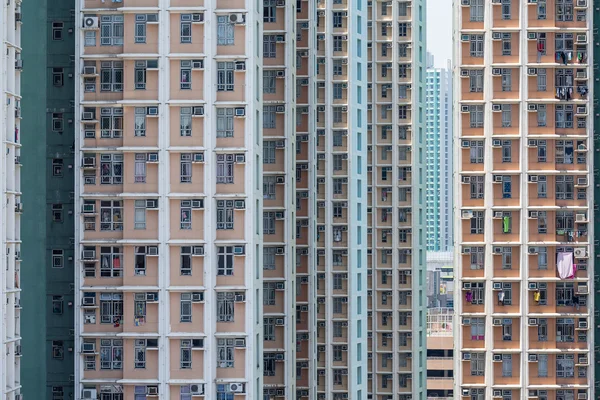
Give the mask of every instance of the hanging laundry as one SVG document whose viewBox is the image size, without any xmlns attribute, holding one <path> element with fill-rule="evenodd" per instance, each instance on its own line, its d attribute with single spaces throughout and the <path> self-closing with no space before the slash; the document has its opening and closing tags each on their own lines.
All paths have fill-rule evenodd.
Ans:
<svg viewBox="0 0 600 400">
<path fill-rule="evenodd" d="M 557 268 L 558 274 L 560 279 L 567 279 L 574 274 L 573 267 L 573 252 L 559 252 L 557 255 Z"/>
<path fill-rule="evenodd" d="M 539 303 L 541 296 L 541 295 L 539 291 L 535 291 L 533 297 L 534 301 L 537 303 Z"/>
<path fill-rule="evenodd" d="M 472 303 L 473 297 L 473 295 L 471 291 L 468 291 L 465 296 L 465 298 L 466 302 L 471 303 Z"/>
<path fill-rule="evenodd" d="M 504 216 L 503 219 L 503 233 L 510 233 L 510 217 L 506 216 Z"/>
<path fill-rule="evenodd" d="M 498 294 L 498 301 L 499 305 L 504 305 L 505 296 L 505 292 L 504 291 L 500 291 Z"/>
</svg>

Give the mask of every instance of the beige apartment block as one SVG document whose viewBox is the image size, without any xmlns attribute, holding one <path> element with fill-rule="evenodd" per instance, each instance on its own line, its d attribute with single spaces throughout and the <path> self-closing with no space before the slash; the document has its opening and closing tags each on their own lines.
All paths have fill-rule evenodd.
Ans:
<svg viewBox="0 0 600 400">
<path fill-rule="evenodd" d="M 476 400 L 495 398 L 506 400 L 533 398 L 544 400 L 596 399 L 593 393 L 591 311 L 593 287 L 590 251 L 592 232 L 589 220 L 592 214 L 592 139 L 591 98 L 592 2 L 583 0 L 526 1 L 522 0 L 462 0 L 454 3 L 455 158 L 457 167 L 454 192 L 458 193 L 455 213 L 457 282 L 455 304 L 458 317 L 455 336 L 455 396 Z"/>
</svg>

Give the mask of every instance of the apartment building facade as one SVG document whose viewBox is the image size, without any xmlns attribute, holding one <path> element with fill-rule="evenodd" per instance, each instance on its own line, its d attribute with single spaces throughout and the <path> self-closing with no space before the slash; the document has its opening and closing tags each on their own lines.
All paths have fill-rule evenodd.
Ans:
<svg viewBox="0 0 600 400">
<path fill-rule="evenodd" d="M 451 251 L 453 244 L 453 193 L 452 176 L 453 170 L 452 155 L 452 76 L 450 60 L 447 68 L 436 68 L 432 65 L 428 65 L 426 81 L 426 107 L 427 181 L 426 207 L 427 213 L 427 251 Z"/>
<path fill-rule="evenodd" d="M 0 109 L 0 136 L 2 140 L 2 149 L 0 155 L 0 199 L 2 206 L 0 240 L 4 254 L 0 262 L 2 317 L 0 324 L 0 336 L 3 348 L 0 354 L 0 385 L 2 397 L 11 400 L 20 400 L 22 383 L 20 368 L 21 360 L 21 268 L 20 250 L 22 205 L 21 200 L 21 163 L 20 159 L 21 149 L 20 133 L 21 113 L 21 73 L 23 66 L 21 55 L 21 1 L 8 1 L 3 7 L 0 13 L 0 39 L 2 51 L 0 58 L 0 89 L 3 99 Z"/>
<path fill-rule="evenodd" d="M 58 400 L 74 398 L 74 361 L 78 354 L 74 349 L 74 192 L 74 71 L 75 29 L 74 4 L 41 2 L 24 2 L 23 7 L 23 27 L 40 26 L 40 30 L 26 29 L 22 42 L 22 54 L 26 67 L 21 74 L 23 100 L 21 127 L 23 131 L 37 133 L 23 135 L 21 142 L 23 146 L 22 159 L 22 195 L 25 212 L 22 216 L 21 252 L 23 261 L 22 288 L 22 341 L 23 352 L 21 374 L 27 378 L 22 390 L 23 397 L 40 397 Z"/>
<path fill-rule="evenodd" d="M 455 217 L 456 237 L 457 282 L 455 306 L 459 320 L 455 337 L 455 394 L 474 400 L 493 398 L 504 399 L 530 398 L 563 400 L 596 398 L 590 368 L 594 364 L 592 318 L 594 284 L 591 248 L 593 205 L 592 178 L 593 121 L 591 115 L 592 3 L 584 0 L 528 1 L 495 1 L 463 0 L 454 4 L 455 158 L 458 172 L 455 181 L 457 200 Z"/>
<path fill-rule="evenodd" d="M 366 2 L 370 7 L 368 27 L 370 33 L 368 74 L 370 79 L 368 88 L 369 102 L 368 149 L 369 165 L 367 169 L 369 182 L 368 195 L 369 199 L 368 212 L 370 225 L 368 230 L 369 300 L 369 362 L 370 394 L 377 400 L 423 398 L 426 394 L 426 253 L 425 177 L 426 173 L 425 132 L 426 105 L 425 100 L 426 55 L 425 34 L 426 6 L 424 1 L 404 1 L 382 2 Z"/>
<path fill-rule="evenodd" d="M 162 398 L 261 398 L 265 393 L 273 398 L 287 398 L 295 386 L 294 269 L 286 267 L 295 263 L 295 179 L 293 158 L 295 154 L 293 84 L 295 78 L 292 6 L 268 8 L 273 20 L 263 25 L 263 11 L 242 1 L 143 1 L 108 2 L 89 0 L 77 3 L 78 24 L 76 105 L 78 112 L 76 199 L 78 262 L 81 267 L 77 277 L 76 348 L 80 353 L 74 374 L 83 398 L 145 398 L 156 394 Z M 264 93 L 260 85 L 263 72 L 270 78 L 269 90 Z"/>
<path fill-rule="evenodd" d="M 85 398 L 119 399 L 152 396 L 168 399 L 187 399 L 194 395 L 220 399 L 288 398 L 330 400 L 397 397 L 401 400 L 425 394 L 425 346 L 424 159 L 424 2 L 308 2 L 265 1 L 259 5 L 243 1 L 127 0 L 120 2 L 85 0 L 76 5 L 75 174 L 76 268 L 75 287 L 75 392 Z"/>
</svg>

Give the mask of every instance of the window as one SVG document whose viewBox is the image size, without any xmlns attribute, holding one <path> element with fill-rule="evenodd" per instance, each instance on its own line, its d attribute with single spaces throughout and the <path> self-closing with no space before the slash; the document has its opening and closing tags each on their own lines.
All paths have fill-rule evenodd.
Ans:
<svg viewBox="0 0 600 400">
<path fill-rule="evenodd" d="M 503 176 L 502 179 L 502 194 L 503 198 L 512 198 L 512 177 L 510 176 Z"/>
<path fill-rule="evenodd" d="M 275 318 L 264 318 L 263 320 L 264 334 L 264 340 L 267 341 L 275 341 Z"/>
<path fill-rule="evenodd" d="M 470 365 L 471 369 L 471 376 L 484 376 L 485 368 L 485 353 L 471 353 L 471 361 Z"/>
<path fill-rule="evenodd" d="M 182 340 L 180 342 L 180 369 L 192 369 L 192 340 L 188 339 Z"/>
<path fill-rule="evenodd" d="M 234 62 L 217 62 L 217 91 L 234 91 Z"/>
<path fill-rule="evenodd" d="M 469 106 L 470 120 L 470 127 L 473 128 L 479 128 L 483 127 L 484 117 L 484 106 L 482 105 L 477 105 L 473 106 Z"/>
<path fill-rule="evenodd" d="M 574 367 L 575 363 L 574 358 L 574 354 L 556 354 L 556 378 L 574 378 Z"/>
<path fill-rule="evenodd" d="M 144 369 L 146 366 L 146 339 L 136 339 L 134 342 L 134 368 L 139 369 Z"/>
<path fill-rule="evenodd" d="M 135 43 L 146 43 L 146 24 L 147 18 L 146 14 L 136 14 L 135 16 L 134 39 Z"/>
<path fill-rule="evenodd" d="M 263 58 L 276 58 L 277 54 L 276 47 L 277 40 L 276 39 L 276 35 L 264 35 L 263 40 Z"/>
<path fill-rule="evenodd" d="M 545 176 L 543 177 L 544 179 L 542 180 L 539 178 L 543 176 L 538 176 L 537 190 L 538 194 L 538 198 L 547 198 L 547 181 Z"/>
<path fill-rule="evenodd" d="M 471 228 L 470 230 L 471 234 L 483 234 L 484 232 L 484 216 L 485 212 L 483 211 L 473 211 L 473 216 L 470 221 L 471 221 Z"/>
<path fill-rule="evenodd" d="M 574 177 L 571 175 L 558 175 L 555 177 L 556 181 L 556 199 L 563 200 L 573 200 L 574 184 Z"/>
<path fill-rule="evenodd" d="M 219 338 L 217 341 L 217 364 L 218 368 L 234 368 L 234 339 Z"/>
<path fill-rule="evenodd" d="M 547 90 L 547 78 L 546 69 L 544 68 L 538 68 L 537 71 L 537 90 L 542 92 Z M 538 113 L 539 111 L 539 104 L 538 106 Z M 545 105 L 543 105 L 544 107 L 545 109 Z"/>
<path fill-rule="evenodd" d="M 276 360 L 277 354 L 273 353 L 263 353 L 263 376 L 275 376 L 276 374 Z M 269 397 L 270 399 L 270 396 L 266 396 L 264 397 Z"/>
<path fill-rule="evenodd" d="M 234 400 L 234 393 L 229 392 L 229 384 L 218 384 L 217 387 L 217 396 L 216 400 Z"/>
<path fill-rule="evenodd" d="M 336 171 L 341 171 L 343 166 L 343 155 L 339 154 L 334 154 L 333 157 L 333 170 Z"/>
<path fill-rule="evenodd" d="M 263 199 L 266 200 L 274 200 L 276 197 L 276 176 L 263 176 Z"/>
<path fill-rule="evenodd" d="M 234 229 L 234 200 L 217 200 L 217 230 L 227 230 Z"/>
<path fill-rule="evenodd" d="M 63 33 L 64 23 L 62 22 L 53 22 L 52 25 L 52 40 L 57 41 L 63 40 Z"/>
<path fill-rule="evenodd" d="M 52 128 L 54 132 L 62 132 L 64 124 L 63 115 L 62 113 L 52 113 Z"/>
<path fill-rule="evenodd" d="M 192 293 L 180 293 L 180 322 L 192 322 Z"/>
<path fill-rule="evenodd" d="M 95 47 L 96 45 L 96 39 L 97 35 L 95 30 L 88 30 L 84 31 L 84 46 L 89 47 L 87 46 Z"/>
<path fill-rule="evenodd" d="M 575 342 L 575 320 L 572 318 L 557 318 L 556 323 L 556 343 Z"/>
<path fill-rule="evenodd" d="M 268 129 L 275 129 L 276 127 L 276 106 L 263 106 L 263 128 Z"/>
<path fill-rule="evenodd" d="M 101 64 L 100 76 L 101 84 L 101 91 L 116 92 L 123 92 L 123 61 L 102 61 Z"/>
<path fill-rule="evenodd" d="M 276 92 L 276 71 L 274 70 L 263 70 L 263 93 L 266 94 L 275 94 Z M 264 0 L 267 1 L 271 1 L 269 0 Z"/>
<path fill-rule="evenodd" d="M 538 105 L 537 121 L 538 127 L 546 127 L 547 125 L 547 110 L 546 105 L 540 105 L 542 104 Z M 546 141 L 544 140 L 543 139 L 544 147 L 544 151 L 545 149 L 545 145 Z"/>
<path fill-rule="evenodd" d="M 274 235 L 275 233 L 275 225 L 276 223 L 275 212 L 263 212 L 263 234 L 270 235 Z"/>
<path fill-rule="evenodd" d="M 146 90 L 146 80 L 147 62 L 142 60 L 136 60 L 135 63 L 134 74 L 135 84 L 134 88 L 137 90 Z"/>
<path fill-rule="evenodd" d="M 217 271 L 217 275 L 222 276 L 232 276 L 234 273 L 234 265 L 233 246 L 218 246 L 217 249 L 218 262 Z"/>
<path fill-rule="evenodd" d="M 100 126 L 101 130 L 101 138 L 121 138 L 123 135 L 123 108 L 101 108 Z"/>
<path fill-rule="evenodd" d="M 538 377 L 548 377 L 548 355 L 546 354 L 538 354 L 538 365 L 537 363 L 538 369 Z"/>
<path fill-rule="evenodd" d="M 343 13 L 341 12 L 334 12 L 332 13 L 333 21 L 333 28 L 342 28 L 343 24 L 342 22 L 343 18 Z"/>
<path fill-rule="evenodd" d="M 343 178 L 334 178 L 333 181 L 333 194 L 343 194 L 343 187 L 344 183 L 343 182 Z"/>
<path fill-rule="evenodd" d="M 134 134 L 135 137 L 142 137 L 146 136 L 146 107 L 135 107 Z"/>
<path fill-rule="evenodd" d="M 547 0 L 538 0 L 537 9 L 537 19 L 540 20 L 545 20 L 547 16 Z"/>
<path fill-rule="evenodd" d="M 58 359 L 62 360 L 64 357 L 64 345 L 62 340 L 55 340 L 53 341 L 52 342 L 52 358 L 54 359 Z"/>
<path fill-rule="evenodd" d="M 191 390 L 190 386 L 181 386 L 180 389 L 180 399 L 178 400 L 192 400 Z"/>
<path fill-rule="evenodd" d="M 502 149 L 501 147 L 502 153 L 502 162 L 504 163 L 508 163 L 512 162 L 512 141 L 510 140 L 505 140 L 503 141 L 502 142 Z"/>
<path fill-rule="evenodd" d="M 136 153 L 134 163 L 134 179 L 135 183 L 142 183 L 146 182 L 146 154 L 142 153 Z"/>
<path fill-rule="evenodd" d="M 52 251 L 52 268 L 63 268 L 64 266 L 64 251 L 60 249 L 55 249 L 53 250 Z"/>
<path fill-rule="evenodd" d="M 185 137 L 190 137 L 192 134 L 192 107 L 180 107 L 180 136 Z M 217 114 L 218 116 L 218 109 Z"/>
<path fill-rule="evenodd" d="M 573 120 L 574 116 L 573 111 L 573 105 L 571 104 L 561 105 L 563 104 L 557 104 L 555 107 L 555 128 L 573 128 Z"/>
<path fill-rule="evenodd" d="M 121 277 L 123 270 L 123 257 L 122 248 L 118 247 L 102 246 L 100 252 L 100 265 L 101 277 Z"/>
<path fill-rule="evenodd" d="M 123 352 L 123 339 L 101 339 L 100 356 L 100 364 L 102 370 L 122 370 Z"/>
<path fill-rule="evenodd" d="M 547 216 L 546 211 L 538 211 L 537 226 L 538 224 L 538 233 L 541 234 L 546 234 L 547 232 L 548 227 L 547 220 Z"/>
<path fill-rule="evenodd" d="M 343 65 L 341 60 L 337 59 L 334 59 L 332 65 L 333 71 L 333 75 L 336 76 L 344 75 L 343 74 Z"/>
<path fill-rule="evenodd" d="M 217 154 L 217 184 L 230 184 L 234 182 L 234 154 Z"/>
<path fill-rule="evenodd" d="M 573 49 L 573 34 L 571 33 L 556 33 L 555 36 L 555 49 L 557 52 L 560 51 L 572 51 Z"/>
<path fill-rule="evenodd" d="M 144 276 L 146 275 L 146 246 L 136 246 L 134 250 L 134 258 L 135 256 L 134 265 L 134 271 L 135 275 L 139 275 Z"/>
<path fill-rule="evenodd" d="M 234 39 L 234 34 L 235 28 L 234 24 L 230 23 L 229 20 L 228 15 L 221 15 L 217 17 L 217 45 L 223 46 L 226 45 L 233 45 L 235 40 Z"/>
<path fill-rule="evenodd" d="M 408 36 L 409 28 L 409 23 L 398 23 L 398 36 L 401 37 L 406 37 Z"/>
<path fill-rule="evenodd" d="M 333 203 L 333 217 L 336 218 L 342 218 L 343 214 L 342 205 L 339 203 Z"/>
<path fill-rule="evenodd" d="M 263 284 L 263 305 L 266 306 L 272 306 L 276 305 L 276 293 L 277 283 L 275 282 L 266 282 L 264 283 Z"/>
<path fill-rule="evenodd" d="M 122 217 L 123 205 L 122 201 L 115 200 L 113 201 L 107 200 L 109 201 L 100 201 L 100 212 L 101 218 L 100 231 L 123 231 L 123 221 Z"/>
<path fill-rule="evenodd" d="M 509 68 L 502 68 L 502 91 L 505 92 L 510 92 L 512 89 L 512 70 Z M 509 110 L 511 108 L 510 104 L 503 104 L 503 106 L 508 106 Z"/>
<path fill-rule="evenodd" d="M 502 55 L 505 56 L 509 56 L 512 54 L 511 43 L 511 37 L 512 37 L 511 33 L 502 33 Z"/>
<path fill-rule="evenodd" d="M 473 164 L 483 164 L 484 160 L 484 142 L 485 141 L 482 140 L 478 141 L 470 141 L 470 162 Z"/>
<path fill-rule="evenodd" d="M 479 34 L 475 35 L 470 35 L 469 39 L 470 43 L 470 56 L 473 57 L 483 57 L 484 49 L 484 35 L 482 34 Z"/>
<path fill-rule="evenodd" d="M 471 318 L 471 340 L 484 340 L 485 338 L 485 318 Z"/>
<path fill-rule="evenodd" d="M 470 21 L 473 22 L 483 22 L 484 18 L 484 0 L 471 0 L 470 5 Z"/>
<path fill-rule="evenodd" d="M 276 0 L 263 0 L 263 22 L 266 23 L 275 23 L 276 21 Z"/>
<path fill-rule="evenodd" d="M 573 21 L 573 0 L 556 0 L 556 21 Z"/>
<path fill-rule="evenodd" d="M 53 176 L 56 177 L 62 177 L 63 175 L 63 163 L 64 165 L 63 159 L 56 159 L 56 158 L 52 160 L 52 166 Z"/>
<path fill-rule="evenodd" d="M 501 255 L 502 257 L 502 268 L 505 269 L 511 269 L 512 267 L 512 248 L 510 247 L 502 247 Z M 509 216 L 508 229 L 510 232 L 511 219 Z"/>
<path fill-rule="evenodd" d="M 538 319 L 538 330 L 537 328 L 538 334 L 538 341 L 547 341 L 548 339 L 548 330 L 547 319 Z"/>
<path fill-rule="evenodd" d="M 502 376 L 505 377 L 512 377 L 512 355 L 510 354 L 502 354 Z"/>
<path fill-rule="evenodd" d="M 484 248 L 482 247 L 472 247 L 471 249 L 471 253 L 470 257 L 471 261 L 471 265 L 470 268 L 474 270 L 479 269 L 483 269 L 484 263 Z"/>
<path fill-rule="evenodd" d="M 64 306 L 64 301 L 63 296 L 53 296 L 52 299 L 52 313 L 57 315 L 61 315 L 63 314 Z"/>
<path fill-rule="evenodd" d="M 180 60 L 180 90 L 188 90 L 192 89 L 192 62 L 189 60 Z"/>
<path fill-rule="evenodd" d="M 547 270 L 548 266 L 548 259 L 547 248 L 545 247 L 538 247 L 538 269 L 543 270 Z M 544 299 L 540 298 L 540 304 L 545 304 L 547 296 L 544 295 L 543 298 Z M 546 289 L 544 284 L 543 292 L 546 293 Z M 540 292 L 542 295 L 542 289 L 540 286 Z M 544 303 L 541 302 L 544 301 Z"/>
<path fill-rule="evenodd" d="M 101 324 L 113 324 L 118 326 L 121 323 L 123 315 L 123 298 L 121 293 L 100 293 L 100 306 Z"/>
<path fill-rule="evenodd" d="M 180 249 L 180 275 L 185 276 L 192 276 L 192 248 L 189 246 L 182 246 Z"/>
<path fill-rule="evenodd" d="M 180 200 L 180 229 L 185 230 L 192 230 L 192 217 L 191 200 Z"/>
<path fill-rule="evenodd" d="M 53 85 L 56 87 L 62 87 L 64 82 L 64 69 L 62 68 L 53 68 L 52 71 Z"/>
<path fill-rule="evenodd" d="M 341 83 L 333 83 L 333 99 L 336 100 L 342 99 L 343 92 L 342 85 Z"/>
<path fill-rule="evenodd" d="M 484 79 L 483 70 L 470 70 L 469 72 L 470 92 L 476 92 L 480 93 L 483 92 L 484 83 Z"/>
<path fill-rule="evenodd" d="M 556 149 L 555 160 L 557 164 L 574 164 L 574 142 L 571 140 L 556 140 Z"/>
<path fill-rule="evenodd" d="M 192 153 L 180 153 L 180 183 L 192 183 Z"/>
<path fill-rule="evenodd" d="M 276 142 L 274 141 L 263 141 L 263 164 L 275 164 L 276 160 Z"/>
<path fill-rule="evenodd" d="M 234 292 L 217 292 L 217 322 L 234 322 L 234 302 L 235 296 Z"/>
<path fill-rule="evenodd" d="M 100 21 L 100 28 L 101 46 L 122 46 L 123 42 L 124 24 L 123 26 L 124 19 L 123 15 L 102 15 Z"/>
<path fill-rule="evenodd" d="M 483 176 L 470 176 L 470 199 L 483 199 L 485 190 L 485 181 L 484 183 L 485 177 Z"/>
<path fill-rule="evenodd" d="M 192 43 L 192 18 L 191 14 L 180 14 L 180 43 Z"/>
<path fill-rule="evenodd" d="M 275 268 L 275 264 L 276 248 L 274 247 L 264 247 L 263 250 L 263 269 L 266 270 L 274 270 Z"/>
</svg>

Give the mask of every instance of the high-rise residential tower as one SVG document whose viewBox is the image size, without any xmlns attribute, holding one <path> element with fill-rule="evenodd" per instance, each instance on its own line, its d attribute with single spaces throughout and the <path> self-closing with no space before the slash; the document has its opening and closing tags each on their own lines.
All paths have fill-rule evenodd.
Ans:
<svg viewBox="0 0 600 400">
<path fill-rule="evenodd" d="M 2 209 L 0 216 L 0 239 L 3 255 L 0 259 L 0 286 L 1 300 L 0 338 L 2 345 L 0 356 L 0 396 L 8 400 L 20 400 L 23 381 L 21 377 L 21 246 L 21 215 L 22 211 L 21 188 L 21 73 L 23 66 L 21 55 L 21 1 L 12 0 L 4 3 L 0 12 L 0 93 L 2 93 L 2 103 L 0 107 L 0 137 L 2 141 L 0 153 L 0 202 Z"/>
<path fill-rule="evenodd" d="M 368 67 L 368 169 L 368 254 L 369 363 L 370 393 L 375 400 L 424 398 L 426 394 L 426 247 L 425 182 L 426 172 L 425 126 L 426 110 L 426 54 L 425 35 L 426 1 L 368 1 L 369 60 Z"/>
<path fill-rule="evenodd" d="M 74 195 L 74 134 L 76 127 L 74 120 L 74 52 L 75 48 L 74 3 L 37 1 L 23 3 L 23 26 L 22 57 L 26 67 L 21 74 L 23 95 L 21 128 L 25 133 L 20 140 L 23 145 L 21 156 L 23 164 L 21 168 L 22 196 L 25 211 L 21 218 L 22 290 L 22 345 L 23 349 L 22 374 L 26 379 L 22 390 L 24 397 L 63 399 L 75 398 L 73 378 L 75 357 L 80 357 L 74 349 Z"/>
<path fill-rule="evenodd" d="M 450 251 L 453 245 L 453 191 L 452 178 L 453 170 L 452 155 L 452 81 L 451 64 L 448 60 L 448 68 L 434 68 L 432 64 L 428 66 L 426 81 L 426 128 L 427 176 L 426 203 L 427 225 L 427 251 Z"/>
<path fill-rule="evenodd" d="M 506 400 L 530 398 L 563 400 L 598 398 L 593 392 L 593 345 L 592 318 L 594 281 L 592 270 L 592 180 L 593 119 L 591 115 L 592 3 L 585 0 L 511 1 L 462 0 L 454 4 L 455 161 L 457 166 L 455 229 L 457 330 L 455 334 L 455 395 L 476 400 L 495 398 Z"/>
<path fill-rule="evenodd" d="M 369 395 L 384 400 L 398 393 L 401 400 L 425 395 L 425 153 L 425 84 L 424 1 L 367 2 L 266 0 L 259 5 L 241 0 L 133 0 L 115 1 L 83 0 L 76 5 L 75 136 L 75 299 L 76 396 L 116 400 L 154 395 L 167 399 L 187 399 L 194 394 L 217 399 L 365 399 Z"/>
</svg>

